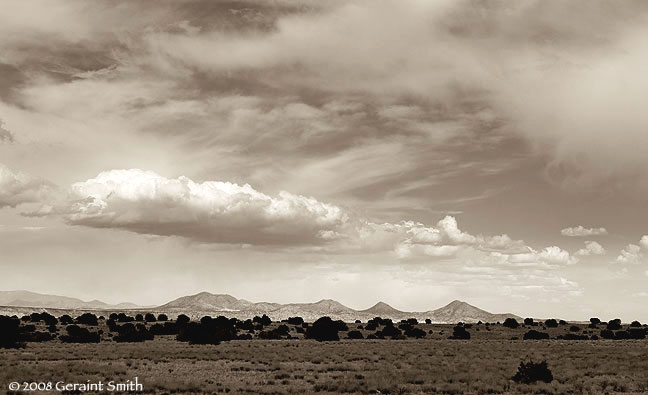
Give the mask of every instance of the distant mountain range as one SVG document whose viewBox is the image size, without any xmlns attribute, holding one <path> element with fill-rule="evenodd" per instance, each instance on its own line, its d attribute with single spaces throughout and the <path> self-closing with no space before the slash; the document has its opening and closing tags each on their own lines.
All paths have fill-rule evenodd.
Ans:
<svg viewBox="0 0 648 395">
<path fill-rule="evenodd" d="M 46 295 L 25 291 L 0 291 L 0 306 L 8 306 L 0 309 L 1 314 L 7 314 L 14 310 L 16 314 L 26 314 L 31 310 L 36 311 L 40 308 L 46 308 L 53 314 L 66 314 L 81 310 L 96 310 L 105 313 L 124 310 L 143 311 L 166 314 L 173 316 L 183 313 L 195 319 L 205 315 L 222 315 L 244 319 L 265 314 L 274 320 L 281 320 L 290 317 L 300 316 L 309 322 L 323 316 L 350 322 L 358 319 L 364 321 L 378 316 L 395 320 L 414 318 L 421 320 L 429 319 L 435 323 L 475 322 L 500 322 L 510 317 L 521 320 L 519 316 L 512 314 L 493 314 L 462 301 L 456 300 L 443 307 L 433 310 L 421 312 L 406 312 L 398 310 L 381 301 L 367 310 L 354 310 L 334 300 L 326 299 L 313 303 L 296 303 L 284 304 L 264 302 L 252 302 L 225 294 L 214 294 L 203 292 L 193 295 L 181 297 L 158 307 L 144 307 L 129 303 L 112 305 L 99 301 L 86 302 L 79 299 L 60 296 Z"/>
<path fill-rule="evenodd" d="M 114 305 L 108 304 L 98 300 L 85 301 L 75 298 L 61 296 L 41 294 L 28 291 L 20 290 L 18 291 L 0 291 L 0 306 L 31 307 L 36 307 L 62 309 L 95 309 L 99 310 L 122 309 L 135 309 L 143 307 L 132 303 L 121 303 Z"/>
<path fill-rule="evenodd" d="M 195 295 L 181 297 L 155 309 L 159 311 L 196 316 L 208 314 L 219 314 L 241 318 L 249 318 L 255 315 L 266 314 L 275 321 L 290 317 L 299 316 L 309 321 L 325 316 L 346 321 L 352 321 L 358 319 L 365 321 L 376 316 L 398 320 L 409 318 L 416 318 L 420 320 L 429 319 L 436 323 L 477 322 L 493 322 L 502 321 L 510 317 L 520 320 L 521 318 L 513 314 L 494 314 L 473 306 L 465 302 L 456 300 L 439 309 L 422 312 L 406 312 L 398 310 L 381 301 L 367 310 L 354 310 L 334 300 L 326 299 L 313 303 L 299 303 L 283 304 L 262 302 L 255 303 L 242 299 L 237 299 L 229 295 L 202 292 Z"/>
</svg>

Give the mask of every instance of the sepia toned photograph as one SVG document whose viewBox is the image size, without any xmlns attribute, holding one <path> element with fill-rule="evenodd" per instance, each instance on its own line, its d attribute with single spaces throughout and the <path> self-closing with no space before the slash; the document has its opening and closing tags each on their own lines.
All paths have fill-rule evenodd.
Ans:
<svg viewBox="0 0 648 395">
<path fill-rule="evenodd" d="M 648 1 L 638 0 L 0 0 L 0 394 L 648 394 Z"/>
</svg>

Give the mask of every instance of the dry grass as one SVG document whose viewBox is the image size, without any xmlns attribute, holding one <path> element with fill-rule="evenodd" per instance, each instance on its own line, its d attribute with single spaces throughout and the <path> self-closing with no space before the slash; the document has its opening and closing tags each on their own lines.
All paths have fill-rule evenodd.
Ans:
<svg viewBox="0 0 648 395">
<path fill-rule="evenodd" d="M 264 341 L 260 340 L 227 342 L 217 346 L 191 345 L 178 342 L 168 336 L 159 336 L 154 341 L 142 343 L 118 343 L 106 341 L 96 344 L 30 343 L 25 350 L 0 350 L 0 382 L 6 390 L 9 381 L 56 381 L 77 382 L 139 379 L 147 393 L 252 393 L 256 394 L 321 393 L 462 393 L 581 393 L 648 392 L 648 341 L 512 341 L 509 337 L 522 335 L 527 329 L 511 330 L 497 326 L 486 335 L 472 329 L 473 341 L 455 341 L 444 339 L 451 331 L 451 326 L 434 326 L 437 336 L 422 340 L 358 340 L 323 343 L 307 340 Z M 555 378 L 551 384 L 515 384 L 512 379 L 520 360 L 547 360 Z M 562 333 L 563 328 L 555 328 L 555 333 Z M 442 327 L 446 335 L 438 335 Z"/>
</svg>

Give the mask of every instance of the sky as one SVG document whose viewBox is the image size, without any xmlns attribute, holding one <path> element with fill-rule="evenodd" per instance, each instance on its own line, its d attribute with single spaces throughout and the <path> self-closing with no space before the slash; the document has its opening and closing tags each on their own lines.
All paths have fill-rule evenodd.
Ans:
<svg viewBox="0 0 648 395">
<path fill-rule="evenodd" d="M 224 293 L 254 301 L 313 302 L 327 297 L 360 310 L 382 301 L 402 310 L 427 312 L 458 298 L 489 311 L 539 317 L 648 319 L 648 154 L 648 74 L 648 4 L 642 1 L 353 1 L 118 1 L 36 0 L 4 4 L 0 25 L 0 288 L 150 305 L 202 291 Z"/>
</svg>

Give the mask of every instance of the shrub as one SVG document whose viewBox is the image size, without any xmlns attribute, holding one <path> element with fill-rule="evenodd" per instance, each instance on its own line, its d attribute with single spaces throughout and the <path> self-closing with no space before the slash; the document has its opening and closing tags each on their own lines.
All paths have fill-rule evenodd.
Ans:
<svg viewBox="0 0 648 395">
<path fill-rule="evenodd" d="M 338 324 L 329 317 L 324 316 L 318 319 L 306 330 L 305 337 L 309 339 L 314 339 L 318 341 L 339 341 L 338 330 Z"/>
<path fill-rule="evenodd" d="M 172 322 L 164 322 L 163 324 L 157 323 L 151 326 L 150 331 L 153 335 L 177 335 L 179 332 L 179 324 Z"/>
<path fill-rule="evenodd" d="M 630 335 L 631 339 L 645 339 L 646 337 L 646 328 L 640 328 L 632 327 L 627 330 Z"/>
<path fill-rule="evenodd" d="M 235 327 L 229 320 L 224 317 L 220 316 L 215 319 L 206 316 L 201 319 L 200 323 L 194 322 L 190 322 L 180 328 L 176 339 L 179 341 L 185 341 L 191 344 L 220 344 L 221 341 L 228 341 L 236 338 L 237 332 Z"/>
<path fill-rule="evenodd" d="M 360 324 L 362 321 L 358 319 L 356 319 L 355 322 L 356 324 Z"/>
<path fill-rule="evenodd" d="M 427 333 L 423 330 L 419 328 L 414 327 L 404 331 L 405 336 L 412 338 L 415 338 L 420 339 L 425 337 Z"/>
<path fill-rule="evenodd" d="M 612 319 L 614 320 L 610 320 L 607 324 L 607 329 L 610 330 L 620 330 L 621 328 L 621 320 L 619 319 Z"/>
<path fill-rule="evenodd" d="M 594 325 L 597 325 L 601 323 L 601 320 L 599 318 L 593 317 L 594 318 L 590 318 L 590 323 Z"/>
<path fill-rule="evenodd" d="M 146 322 L 154 322 L 156 321 L 156 317 L 151 313 L 146 313 L 144 318 Z"/>
<path fill-rule="evenodd" d="M 347 339 L 364 339 L 364 337 L 360 331 L 354 330 L 353 331 L 349 331 L 347 334 Z"/>
<path fill-rule="evenodd" d="M 165 314 L 162 313 L 158 315 L 157 320 L 158 321 L 168 321 L 168 316 Z"/>
<path fill-rule="evenodd" d="M 20 321 L 3 315 L 0 318 L 0 348 L 19 348 L 25 346 L 18 341 L 19 337 L 19 329 Z"/>
<path fill-rule="evenodd" d="M 393 324 L 391 325 L 386 325 L 381 332 L 382 336 L 385 337 L 390 337 L 393 339 L 398 339 L 402 337 L 402 333 L 400 329 L 396 328 Z"/>
<path fill-rule="evenodd" d="M 568 333 L 561 337 L 565 340 L 589 340 L 588 336 L 586 335 L 580 335 L 572 333 Z"/>
<path fill-rule="evenodd" d="M 144 320 L 144 318 L 142 314 L 141 313 L 137 313 L 135 317 L 135 321 L 136 321 L 140 322 Z"/>
<path fill-rule="evenodd" d="M 80 316 L 76 318 L 76 323 L 81 324 L 83 324 L 91 326 L 97 326 L 98 322 L 97 318 L 94 314 L 90 313 L 85 313 Z"/>
<path fill-rule="evenodd" d="M 530 326 L 534 324 L 534 322 L 533 318 L 525 318 L 524 321 L 524 325 L 528 325 Z"/>
<path fill-rule="evenodd" d="M 287 321 L 289 324 L 296 325 L 301 325 L 305 322 L 304 321 L 302 317 L 289 317 Z"/>
<path fill-rule="evenodd" d="M 458 325 L 453 328 L 453 333 L 449 338 L 449 339 L 458 340 L 469 340 L 471 337 L 470 333 L 466 330 L 464 326 L 460 325 Z"/>
<path fill-rule="evenodd" d="M 430 324 L 432 323 L 431 319 L 427 318 L 429 319 L 425 319 L 425 323 L 429 325 Z"/>
<path fill-rule="evenodd" d="M 640 327 L 643 325 L 638 321 L 631 321 L 633 322 L 629 325 L 632 327 Z"/>
<path fill-rule="evenodd" d="M 68 325 L 72 323 L 73 321 L 72 317 L 66 314 L 65 314 L 59 317 L 59 319 L 60 323 L 63 325 Z"/>
<path fill-rule="evenodd" d="M 554 319 L 547 319 L 545 322 L 545 326 L 549 328 L 554 328 L 558 327 L 558 322 Z"/>
<path fill-rule="evenodd" d="M 615 332 L 615 340 L 626 340 L 631 339 L 631 336 L 629 332 L 624 330 L 620 330 Z"/>
<path fill-rule="evenodd" d="M 339 331 L 348 331 L 349 329 L 347 325 L 341 320 L 336 320 L 335 323 L 336 329 Z"/>
<path fill-rule="evenodd" d="M 606 329 L 600 332 L 600 337 L 604 339 L 614 339 L 614 332 L 610 330 Z"/>
<path fill-rule="evenodd" d="M 534 383 L 538 381 L 549 383 L 553 381 L 553 376 L 546 361 L 544 361 L 537 363 L 531 361 L 527 363 L 521 362 L 517 372 L 513 377 L 512 380 L 519 383 L 528 384 Z"/>
<path fill-rule="evenodd" d="M 560 319 L 562 320 L 559 320 L 559 325 L 567 325 L 568 323 L 564 320 Z"/>
<path fill-rule="evenodd" d="M 514 329 L 519 327 L 519 323 L 513 318 L 506 318 L 506 319 L 503 324 L 504 327 L 508 327 L 509 328 Z"/>
<path fill-rule="evenodd" d="M 577 326 L 573 325 L 568 329 L 572 332 L 579 332 L 581 329 Z"/>
<path fill-rule="evenodd" d="M 261 339 L 275 340 L 279 340 L 284 338 L 289 337 L 289 327 L 285 325 L 281 325 L 273 330 L 265 331 L 261 331 L 258 336 Z"/>
<path fill-rule="evenodd" d="M 524 334 L 523 339 L 526 340 L 548 340 L 550 337 L 548 333 L 542 332 L 535 330 L 530 330 Z"/>
<path fill-rule="evenodd" d="M 187 324 L 189 321 L 190 323 L 190 318 L 184 314 L 180 314 L 176 319 L 176 323 L 181 326 Z"/>
<path fill-rule="evenodd" d="M 127 323 L 117 328 L 118 335 L 113 338 L 115 342 L 142 342 L 148 340 L 153 340 L 154 336 L 143 324 L 139 324 L 135 325 L 131 323 Z"/>
<path fill-rule="evenodd" d="M 70 325 L 66 327 L 67 335 L 63 335 L 59 336 L 60 340 L 67 343 L 100 343 L 100 335 L 96 332 L 92 332 L 85 328 L 80 327 L 77 325 Z"/>
<path fill-rule="evenodd" d="M 410 318 L 407 320 L 407 324 L 408 323 L 412 325 L 416 325 L 418 324 L 418 320 L 415 318 Z"/>
</svg>

